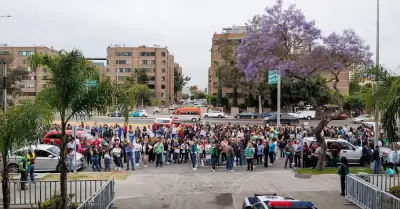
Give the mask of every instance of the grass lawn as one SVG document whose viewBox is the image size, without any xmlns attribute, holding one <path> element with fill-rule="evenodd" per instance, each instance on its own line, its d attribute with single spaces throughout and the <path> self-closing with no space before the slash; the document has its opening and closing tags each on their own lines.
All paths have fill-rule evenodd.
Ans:
<svg viewBox="0 0 400 209">
<path fill-rule="evenodd" d="M 125 172 L 79 172 L 75 174 L 73 173 L 68 173 L 68 180 L 107 180 L 111 178 L 113 178 L 117 180 L 125 180 L 128 176 L 129 174 Z M 41 180 L 59 180 L 59 174 L 49 174 L 42 178 Z"/>
<path fill-rule="evenodd" d="M 318 169 L 306 168 L 297 168 L 296 170 L 296 174 L 307 174 L 312 175 L 331 174 L 337 174 L 337 169 L 335 168 L 327 167 L 329 168 L 325 168 L 321 171 L 317 170 Z M 356 174 L 360 172 L 371 174 L 373 173 L 372 169 L 368 168 L 362 168 L 350 167 L 350 173 L 352 173 Z"/>
</svg>

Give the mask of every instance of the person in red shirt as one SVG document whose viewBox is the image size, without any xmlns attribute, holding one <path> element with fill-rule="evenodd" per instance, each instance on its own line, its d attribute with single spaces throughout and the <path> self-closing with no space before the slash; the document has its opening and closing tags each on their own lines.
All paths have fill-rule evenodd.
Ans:
<svg viewBox="0 0 400 209">
<path fill-rule="evenodd" d="M 124 139 L 126 139 L 128 130 L 127 124 L 124 124 L 123 128 L 122 132 L 123 130 Z"/>
</svg>

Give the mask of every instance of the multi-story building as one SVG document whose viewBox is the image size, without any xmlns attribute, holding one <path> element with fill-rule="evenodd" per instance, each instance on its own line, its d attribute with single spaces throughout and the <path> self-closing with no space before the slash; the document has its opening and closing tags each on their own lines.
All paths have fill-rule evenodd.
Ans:
<svg viewBox="0 0 400 209">
<path fill-rule="evenodd" d="M 246 26 L 234 26 L 230 28 L 224 28 L 221 33 L 215 33 L 212 38 L 211 57 L 211 63 L 210 67 L 208 71 L 208 93 L 211 95 L 217 93 L 218 89 L 218 83 L 217 70 L 218 66 L 225 64 L 223 59 L 218 51 L 218 45 L 219 41 L 223 40 L 227 40 L 238 44 L 245 36 Z M 232 98 L 233 88 L 223 87 L 222 90 L 222 94 L 228 98 Z M 239 104 L 243 103 L 244 99 L 241 95 L 241 91 L 239 88 L 239 96 L 238 100 Z"/>
<path fill-rule="evenodd" d="M 21 99 L 30 99 L 35 97 L 37 93 L 46 85 L 46 80 L 49 75 L 47 67 L 39 67 L 35 69 L 31 69 L 28 65 L 27 58 L 34 53 L 43 53 L 52 54 L 58 52 L 52 48 L 54 47 L 47 48 L 49 47 L 42 46 L 20 47 L 15 47 L 3 45 L 4 46 L 0 46 L 0 55 L 4 58 L 8 57 L 9 62 L 8 66 L 9 70 L 17 68 L 24 68 L 30 73 L 27 75 L 22 77 L 21 88 L 21 94 L 20 92 Z"/>
<path fill-rule="evenodd" d="M 127 77 L 131 76 L 135 69 L 145 69 L 149 78 L 148 86 L 153 90 L 155 98 L 159 101 L 161 106 L 168 105 L 174 103 L 174 70 L 175 64 L 173 55 L 169 53 L 167 47 L 149 47 L 145 46 L 133 47 L 127 47 L 116 46 L 107 48 L 107 63 L 105 75 L 109 77 L 109 78 L 118 82 L 124 82 Z"/>
</svg>

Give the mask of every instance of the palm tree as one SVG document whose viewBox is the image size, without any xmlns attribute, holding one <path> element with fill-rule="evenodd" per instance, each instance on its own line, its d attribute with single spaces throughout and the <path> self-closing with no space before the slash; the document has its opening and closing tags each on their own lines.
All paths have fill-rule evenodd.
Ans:
<svg viewBox="0 0 400 209">
<path fill-rule="evenodd" d="M 10 199 L 9 176 L 8 156 L 15 150 L 32 144 L 36 144 L 42 137 L 43 133 L 50 128 L 52 120 L 52 112 L 49 106 L 39 101 L 29 102 L 22 105 L 13 106 L 7 110 L 7 114 L 0 116 L 0 150 L 3 160 L 2 182 L 3 204 L 4 208 L 6 209 L 10 208 Z M 21 131 L 21 127 L 23 127 L 23 131 Z"/>
<path fill-rule="evenodd" d="M 86 60 L 80 50 L 73 50 L 69 52 L 63 50 L 54 55 L 36 53 L 27 59 L 34 69 L 40 66 L 46 66 L 50 71 L 51 75 L 47 86 L 39 94 L 37 99 L 45 102 L 51 107 L 53 111 L 59 113 L 61 120 L 61 138 L 60 149 L 61 151 L 59 163 L 60 177 L 60 188 L 61 202 L 60 209 L 67 209 L 67 171 L 66 160 L 67 142 L 66 127 L 70 119 L 77 114 L 82 112 L 88 115 L 95 110 L 101 112 L 105 112 L 107 107 L 112 105 L 112 98 L 116 98 L 126 95 L 119 92 L 122 88 L 115 88 L 113 83 L 108 79 L 100 83 L 98 69 L 94 64 Z M 88 80 L 94 80 L 99 84 L 91 88 L 87 86 Z M 125 117 L 128 116 L 125 109 Z M 127 100 L 121 99 L 118 102 Z"/>
</svg>

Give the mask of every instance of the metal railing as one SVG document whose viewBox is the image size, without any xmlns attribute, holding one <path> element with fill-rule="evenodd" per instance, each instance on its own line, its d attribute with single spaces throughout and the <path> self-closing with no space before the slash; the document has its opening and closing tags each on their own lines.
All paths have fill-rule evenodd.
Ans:
<svg viewBox="0 0 400 209">
<path fill-rule="evenodd" d="M 391 187 L 398 185 L 400 185 L 400 175 L 396 175 L 390 176 L 386 174 L 372 174 L 370 175 L 362 175 L 361 178 L 380 189 L 381 190 L 388 192 Z"/>
<path fill-rule="evenodd" d="M 376 186 L 366 181 L 366 180 L 370 180 L 368 176 L 374 176 L 370 175 L 359 176 L 351 174 L 346 176 L 346 199 L 363 209 L 400 209 L 400 199 L 392 195 L 385 191 L 380 189 Z"/>
<path fill-rule="evenodd" d="M 80 205 L 77 209 L 107 209 L 111 207 L 114 201 L 114 194 L 115 196 L 114 187 L 114 179 L 110 179 L 92 196 Z"/>
<path fill-rule="evenodd" d="M 60 181 L 36 181 L 32 182 L 28 181 L 27 182 L 19 181 L 9 181 L 10 197 L 10 205 L 36 205 L 49 199 L 55 196 L 60 194 Z M 76 203 L 80 203 L 85 201 L 97 192 L 101 188 L 103 187 L 107 180 L 76 180 L 72 181 L 67 181 L 67 194 L 73 194 L 71 201 Z"/>
</svg>

